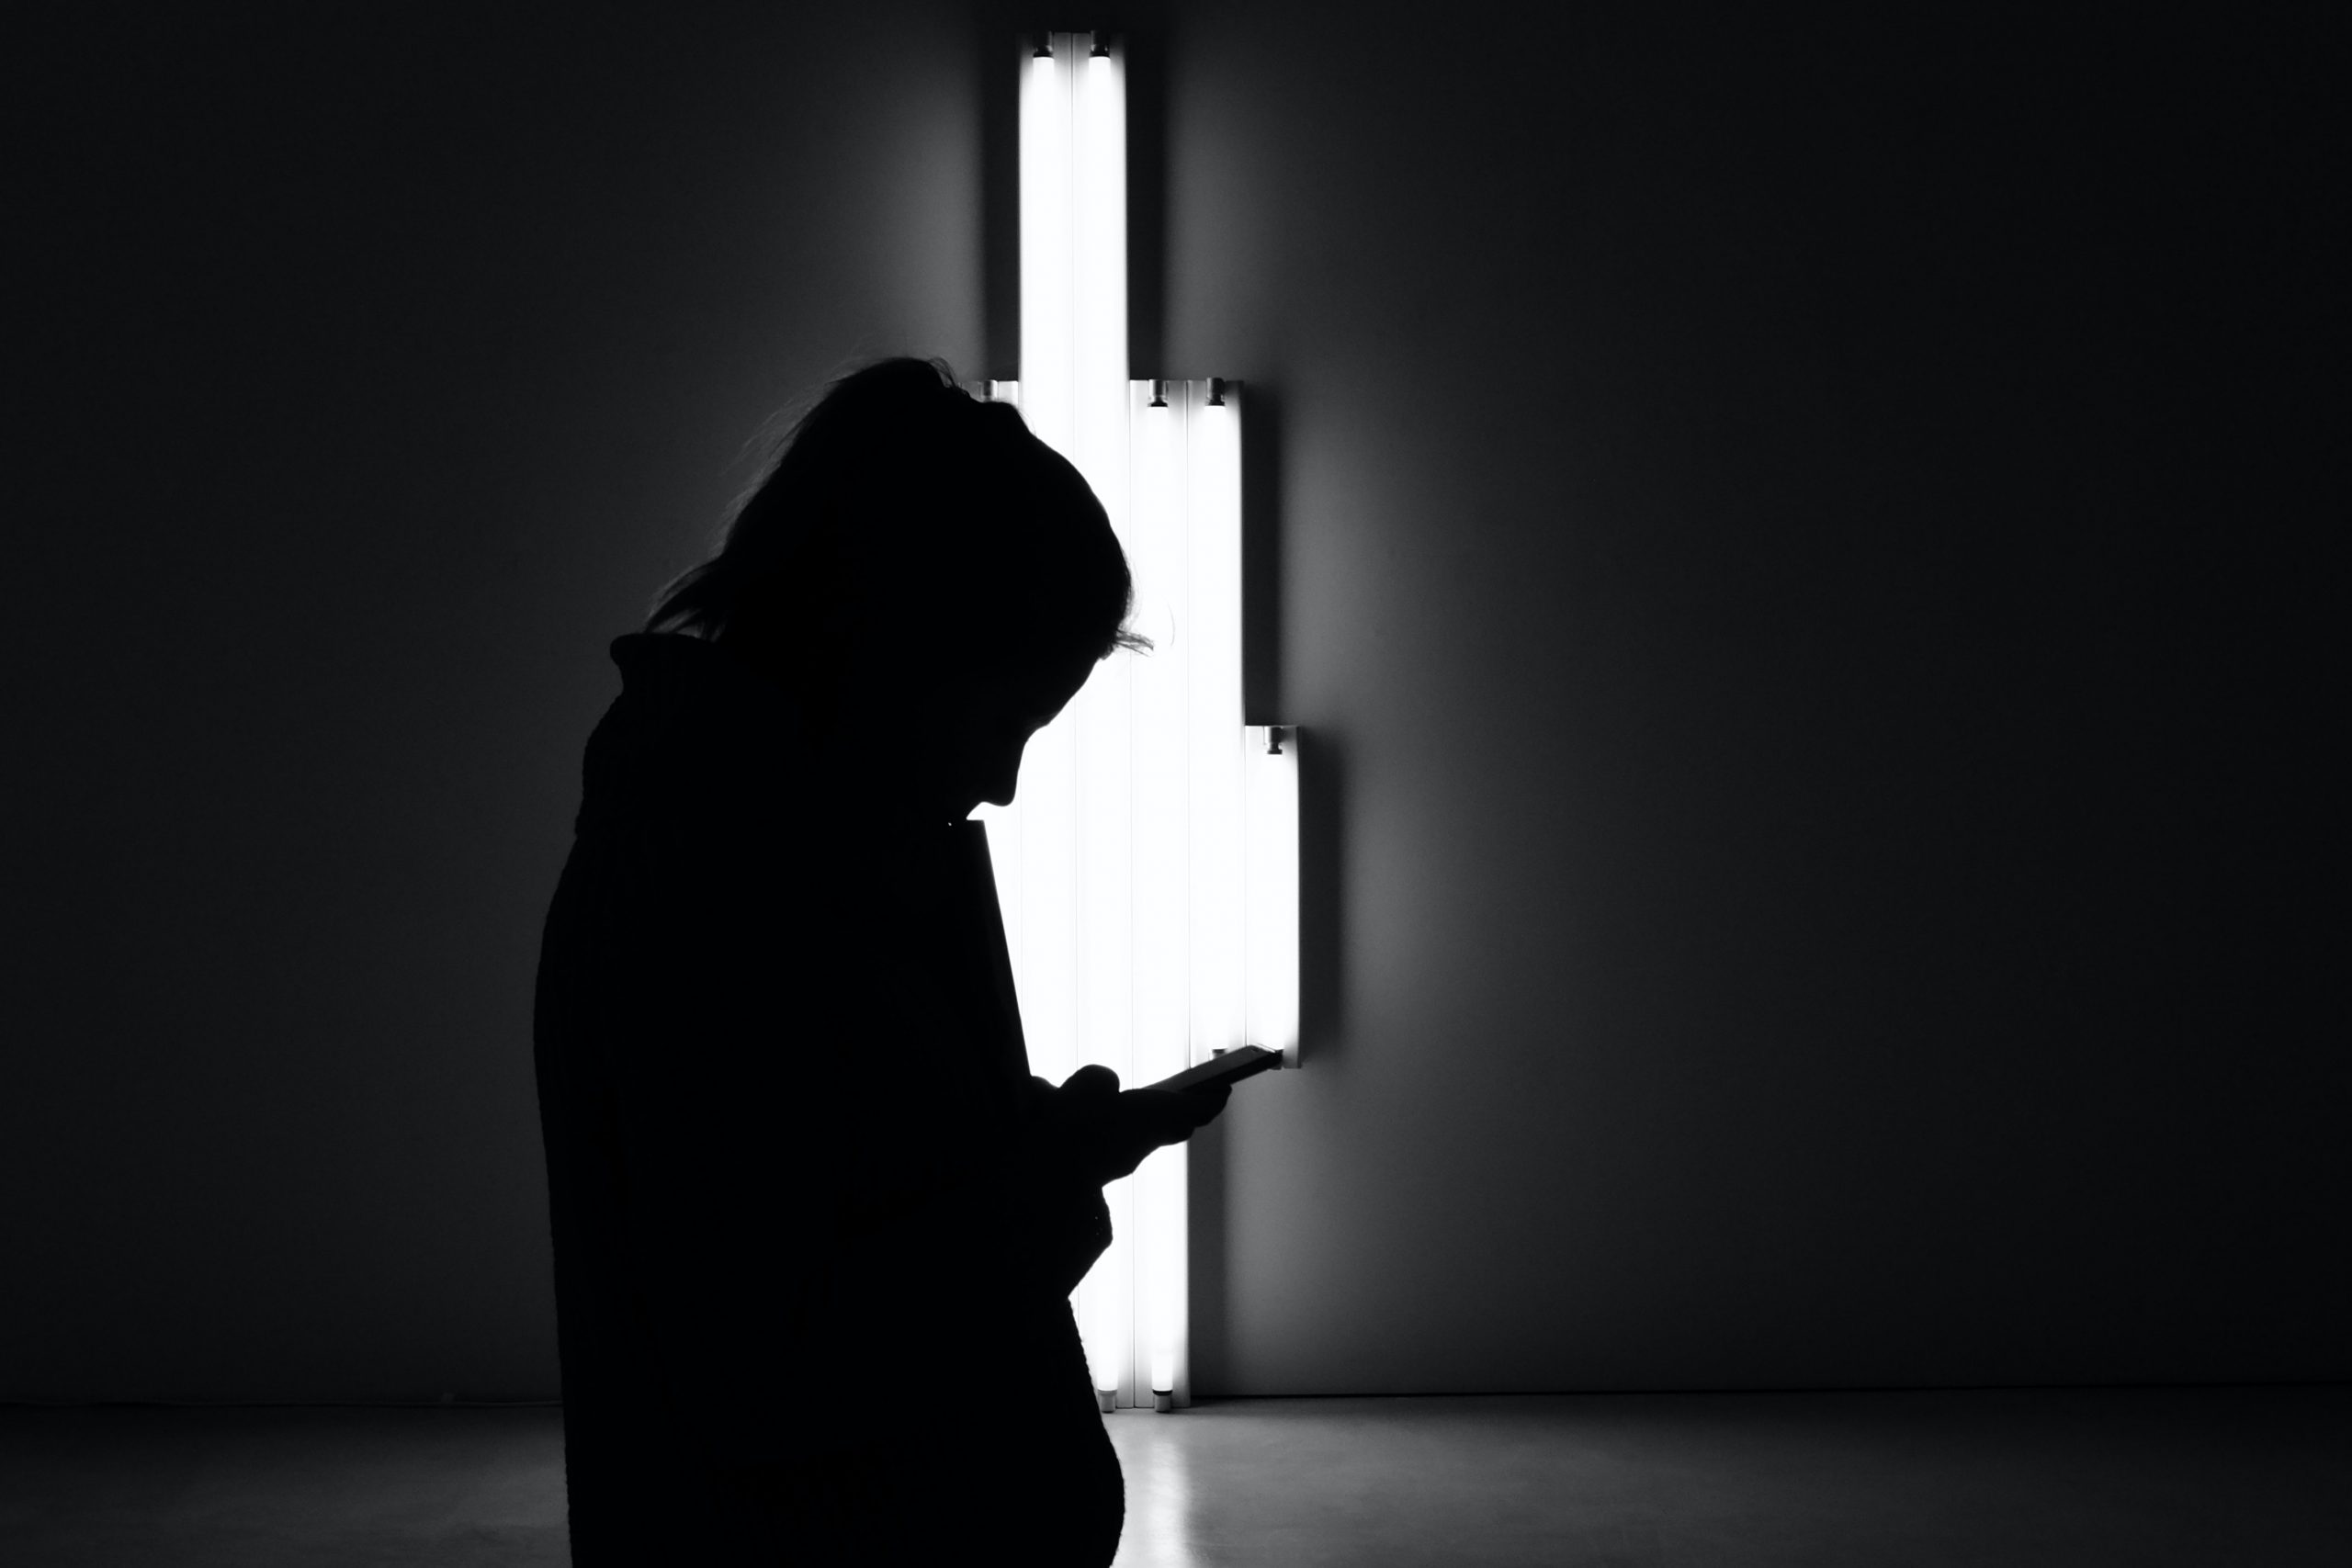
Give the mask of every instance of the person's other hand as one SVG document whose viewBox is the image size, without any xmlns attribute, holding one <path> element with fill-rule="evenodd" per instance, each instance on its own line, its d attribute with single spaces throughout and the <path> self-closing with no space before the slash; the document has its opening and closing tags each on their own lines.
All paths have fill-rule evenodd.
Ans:
<svg viewBox="0 0 2352 1568">
<path fill-rule="evenodd" d="M 1190 1090 L 1120 1089 L 1117 1073 L 1106 1066 L 1091 1065 L 1080 1069 L 1049 1096 L 1048 1114 L 1070 1158 L 1086 1179 L 1099 1185 L 1130 1175 L 1155 1148 L 1182 1141 L 1222 1111 L 1231 1092 L 1228 1085 Z"/>
</svg>

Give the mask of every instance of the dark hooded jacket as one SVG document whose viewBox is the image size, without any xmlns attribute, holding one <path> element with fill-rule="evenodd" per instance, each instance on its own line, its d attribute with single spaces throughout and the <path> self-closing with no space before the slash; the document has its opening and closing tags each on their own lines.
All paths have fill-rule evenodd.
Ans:
<svg viewBox="0 0 2352 1568">
<path fill-rule="evenodd" d="M 1036 1563 L 1108 1563 L 1120 1529 L 1120 1483 L 1068 1306 L 1068 1292 L 1110 1240 L 1101 1192 L 1070 1174 L 1043 1131 L 1048 1088 L 1028 1073 L 982 827 L 888 820 L 852 778 L 820 777 L 788 694 L 715 643 L 656 634 L 615 642 L 625 687 L 589 740 L 575 842 L 548 916 L 537 980 L 535 1051 L 549 1174 L 573 1553 L 577 1564 L 873 1562 L 963 1556 Z"/>
</svg>

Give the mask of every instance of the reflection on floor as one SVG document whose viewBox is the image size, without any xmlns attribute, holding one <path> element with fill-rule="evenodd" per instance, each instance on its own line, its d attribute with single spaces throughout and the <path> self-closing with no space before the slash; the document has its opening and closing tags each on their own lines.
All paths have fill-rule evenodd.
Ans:
<svg viewBox="0 0 2352 1568">
<path fill-rule="evenodd" d="M 1354 1568 L 1670 1564 L 1677 1568 L 2105 1567 L 2341 1568 L 2352 1560 L 2352 1388 L 2324 1388 L 1232 1401 L 1167 1416 L 1125 1412 L 1110 1421 L 1129 1480 L 1129 1519 L 1120 1568 Z M 565 1564 L 559 1423 L 554 1410 L 29 1409 L 0 1409 L 0 1561 L 13 1568 L 491 1568 Z"/>
<path fill-rule="evenodd" d="M 1118 1416 L 1112 1425 L 1129 1479 L 1129 1525 L 1118 1568 L 1278 1564 L 1292 1568 L 1519 1568 L 1522 1565 L 1669 1565 L 1673 1568 L 2294 1568 L 2352 1565 L 2352 1389 L 2342 1388 L 1720 1394 L 1259 1401 L 1202 1405 L 1175 1417 Z"/>
</svg>

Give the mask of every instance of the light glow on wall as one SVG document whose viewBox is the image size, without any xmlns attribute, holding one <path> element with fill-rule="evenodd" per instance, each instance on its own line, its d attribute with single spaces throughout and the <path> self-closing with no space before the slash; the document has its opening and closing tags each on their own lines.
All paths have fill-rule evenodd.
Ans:
<svg viewBox="0 0 2352 1568">
<path fill-rule="evenodd" d="M 1296 735 L 1270 753 L 1265 728 L 1244 729 L 1241 696 L 1241 396 L 1227 381 L 1132 381 L 1127 375 L 1125 65 L 1116 42 L 1057 32 L 1044 50 L 1024 50 L 1021 108 L 1021 380 L 994 384 L 990 395 L 1017 402 L 1034 432 L 1072 460 L 1102 500 L 1136 572 L 1136 624 L 1156 649 L 1105 660 L 1067 710 L 1028 743 L 1013 806 L 984 808 L 1034 1070 L 1057 1082 L 1087 1062 L 1111 1066 L 1128 1088 L 1152 1082 L 1245 1042 L 1282 1050 L 1296 1065 Z M 1189 1402 L 1187 1150 L 1182 1145 L 1155 1152 L 1134 1175 L 1106 1190 L 1115 1240 L 1078 1290 L 1078 1319 L 1102 1404 L 1177 1407 Z"/>
</svg>

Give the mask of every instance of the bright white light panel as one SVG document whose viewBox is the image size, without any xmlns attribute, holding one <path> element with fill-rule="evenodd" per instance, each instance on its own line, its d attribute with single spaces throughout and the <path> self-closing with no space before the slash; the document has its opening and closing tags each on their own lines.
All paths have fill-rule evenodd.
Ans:
<svg viewBox="0 0 2352 1568">
<path fill-rule="evenodd" d="M 1296 1055 L 1296 730 L 1245 729 L 1241 706 L 1240 392 L 1231 382 L 1128 380 L 1125 365 L 1125 87 L 1119 53 L 1092 54 L 1091 34 L 1052 34 L 1050 53 L 1024 57 L 1022 101 L 1022 380 L 991 388 L 1085 475 L 1112 518 L 1136 578 L 1136 624 L 1156 648 L 1105 660 L 1066 712 L 1028 743 L 1012 807 L 985 808 L 1033 1070 L 1057 1082 L 1084 1063 L 1102 1062 L 1135 1087 L 1247 1042 Z M 1186 1149 L 1161 1149 L 1108 1192 L 1115 1241 L 1079 1290 L 1078 1317 L 1104 1406 L 1188 1404 Z"/>
</svg>

